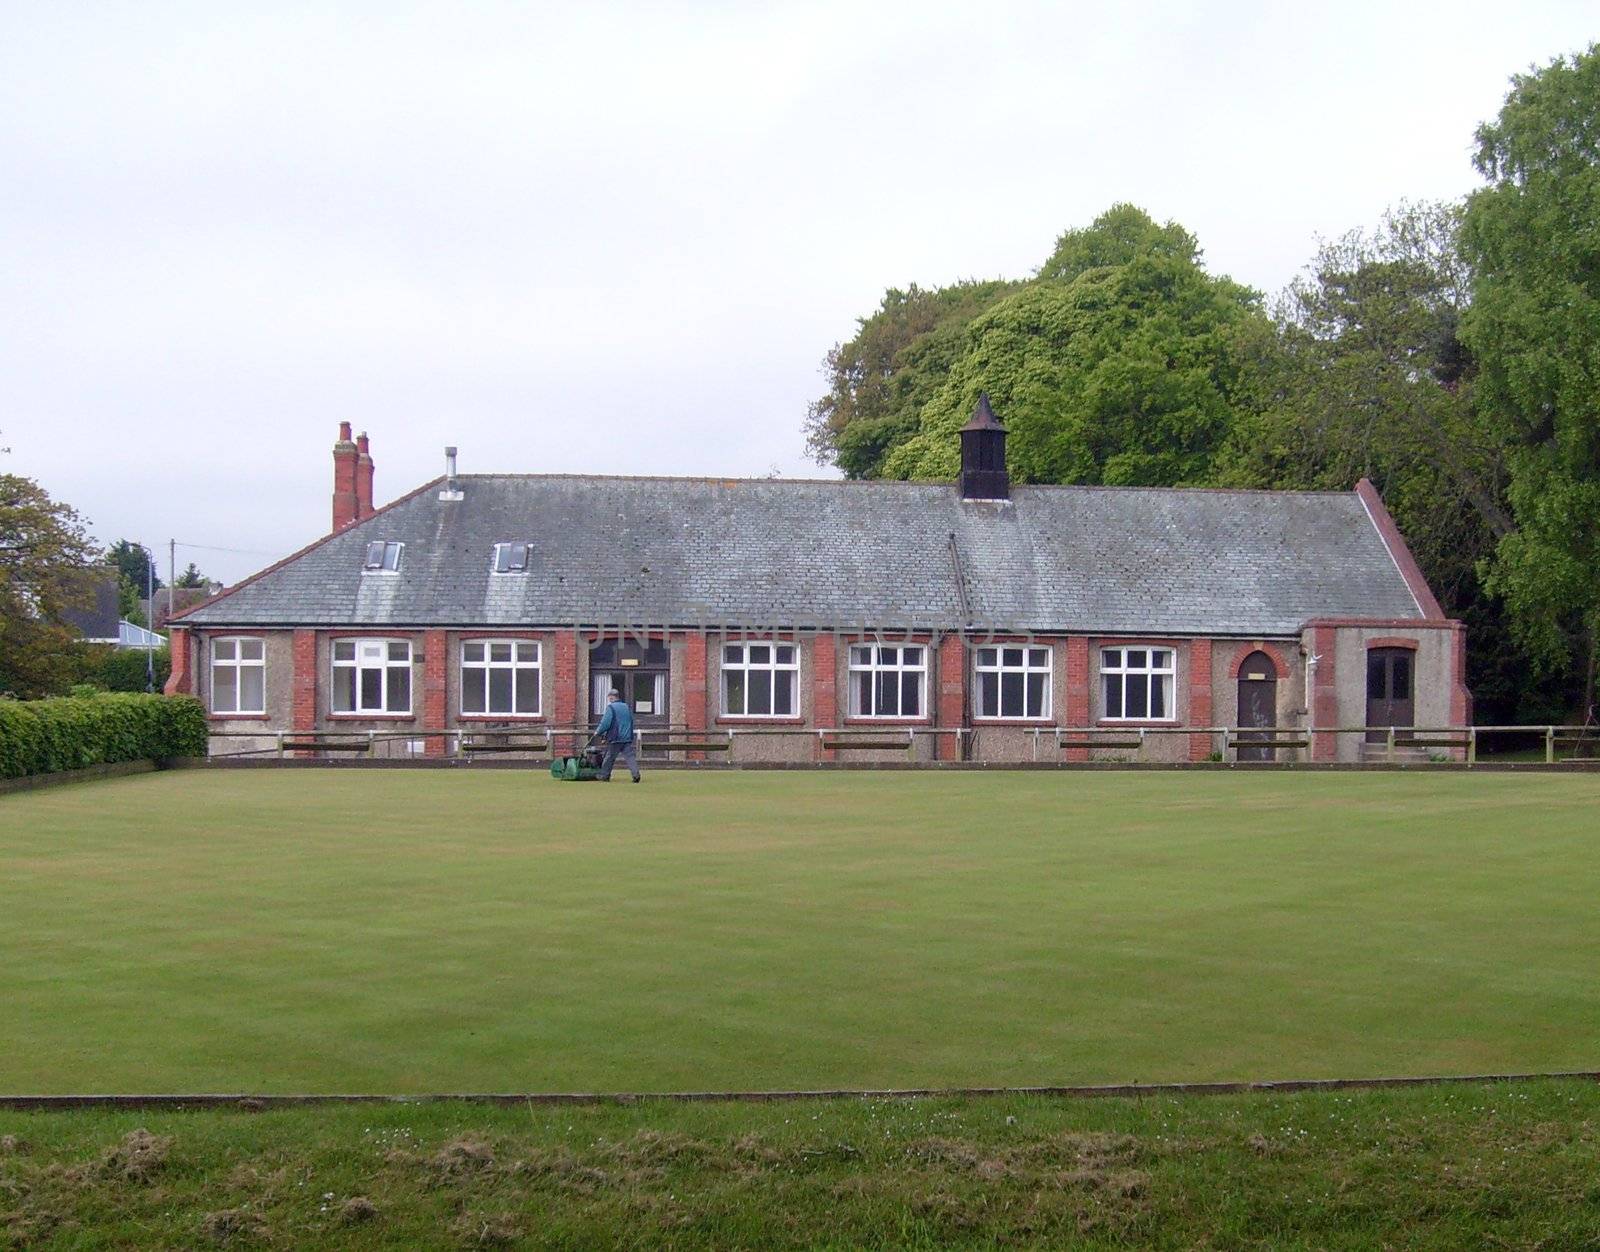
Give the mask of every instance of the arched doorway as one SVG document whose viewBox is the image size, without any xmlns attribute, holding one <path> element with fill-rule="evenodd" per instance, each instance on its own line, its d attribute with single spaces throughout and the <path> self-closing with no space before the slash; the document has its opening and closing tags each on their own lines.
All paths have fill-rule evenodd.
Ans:
<svg viewBox="0 0 1600 1252">
<path fill-rule="evenodd" d="M 1259 649 L 1246 657 L 1238 671 L 1237 725 L 1238 729 L 1236 759 L 1240 761 L 1274 761 L 1275 754 L 1270 731 L 1276 726 L 1277 708 L 1277 669 L 1271 657 Z M 1265 732 L 1252 735 L 1251 730 Z M 1247 741 L 1260 740 L 1259 745 Z"/>
</svg>

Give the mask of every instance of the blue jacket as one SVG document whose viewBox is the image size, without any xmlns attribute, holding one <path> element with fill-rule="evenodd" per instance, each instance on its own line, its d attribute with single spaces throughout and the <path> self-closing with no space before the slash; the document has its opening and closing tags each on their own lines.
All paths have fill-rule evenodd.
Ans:
<svg viewBox="0 0 1600 1252">
<path fill-rule="evenodd" d="M 631 742 L 634 737 L 633 715 L 631 709 L 625 702 L 618 700 L 609 703 L 596 732 L 598 740 L 625 744 Z"/>
</svg>

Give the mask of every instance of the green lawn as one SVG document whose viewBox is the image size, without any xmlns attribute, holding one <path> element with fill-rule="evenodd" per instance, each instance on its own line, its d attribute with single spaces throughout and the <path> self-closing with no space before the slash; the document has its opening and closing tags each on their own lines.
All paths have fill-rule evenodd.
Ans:
<svg viewBox="0 0 1600 1252">
<path fill-rule="evenodd" d="M 652 773 L 642 787 L 559 784 L 536 772 L 180 771 L 0 797 L 0 1092 L 658 1090 L 1034 1084 L 1600 1069 L 1600 777 L 1581 775 L 1110 773 Z"/>
</svg>

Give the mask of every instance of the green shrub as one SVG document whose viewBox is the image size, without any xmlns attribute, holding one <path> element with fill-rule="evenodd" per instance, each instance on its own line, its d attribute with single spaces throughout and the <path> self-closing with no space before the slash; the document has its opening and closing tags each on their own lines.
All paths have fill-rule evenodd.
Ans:
<svg viewBox="0 0 1600 1252">
<path fill-rule="evenodd" d="M 148 656 L 145 651 L 137 649 L 106 649 L 83 677 L 106 691 L 144 693 L 147 689 L 147 665 L 154 664 L 154 690 L 160 693 L 170 673 L 170 658 L 168 649 L 161 647 Z"/>
<path fill-rule="evenodd" d="M 76 769 L 103 763 L 205 754 L 207 743 L 207 722 L 202 704 L 191 697 L 114 693 L 86 697 L 55 698 L 29 702 L 0 700 L 0 777 L 14 777 Z"/>
</svg>

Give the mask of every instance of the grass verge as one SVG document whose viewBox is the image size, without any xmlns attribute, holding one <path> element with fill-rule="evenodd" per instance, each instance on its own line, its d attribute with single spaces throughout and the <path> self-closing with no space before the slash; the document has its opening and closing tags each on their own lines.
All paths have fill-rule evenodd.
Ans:
<svg viewBox="0 0 1600 1252">
<path fill-rule="evenodd" d="M 249 1111 L 0 1113 L 0 1242 L 27 1248 L 209 1247 L 885 1248 L 889 1247 L 1594 1248 L 1600 1240 L 1600 1084 L 1551 1081 L 1378 1091 L 1083 1101 L 1030 1098 L 794 1101 L 763 1104 L 649 1102 L 550 1109 L 439 1105 Z"/>
</svg>

